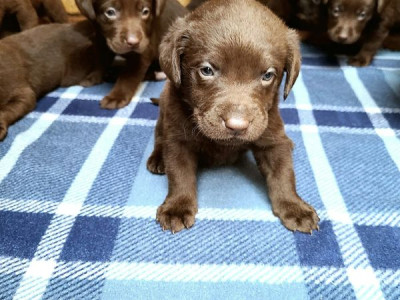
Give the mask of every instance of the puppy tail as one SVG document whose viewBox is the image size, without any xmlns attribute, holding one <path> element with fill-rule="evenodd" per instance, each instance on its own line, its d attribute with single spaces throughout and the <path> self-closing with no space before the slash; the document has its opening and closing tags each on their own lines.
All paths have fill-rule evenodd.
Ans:
<svg viewBox="0 0 400 300">
<path fill-rule="evenodd" d="M 150 98 L 151 102 L 155 105 L 159 105 L 159 103 L 160 99 L 158 98 Z"/>
</svg>

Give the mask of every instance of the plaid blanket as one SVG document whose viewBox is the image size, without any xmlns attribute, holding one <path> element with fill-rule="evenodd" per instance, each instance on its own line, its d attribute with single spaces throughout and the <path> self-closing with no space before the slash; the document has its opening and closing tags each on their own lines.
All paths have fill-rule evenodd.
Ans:
<svg viewBox="0 0 400 300">
<path fill-rule="evenodd" d="M 159 108 L 150 103 L 149 98 L 159 96 L 164 82 L 144 82 L 129 106 L 120 110 L 109 111 L 99 109 L 99 101 L 111 88 L 110 83 L 84 89 L 78 86 L 56 90 L 39 101 L 36 109 L 9 129 L 9 135 L 0 145 L 0 299 L 290 299 L 400 299 L 400 53 L 381 52 L 370 67 L 357 69 L 346 66 L 343 57 L 327 57 L 309 48 L 303 48 L 304 57 L 302 71 L 288 100 L 281 103 L 281 112 L 288 134 L 295 143 L 294 160 L 299 194 L 315 208 L 321 218 L 320 231 L 310 235 L 290 232 L 272 215 L 262 178 L 251 155 L 246 155 L 234 166 L 200 170 L 198 179 L 199 211 L 194 227 L 174 235 L 162 231 L 155 219 L 156 208 L 163 202 L 167 192 L 167 177 L 150 174 L 144 166 L 153 146 L 153 133 Z"/>
</svg>

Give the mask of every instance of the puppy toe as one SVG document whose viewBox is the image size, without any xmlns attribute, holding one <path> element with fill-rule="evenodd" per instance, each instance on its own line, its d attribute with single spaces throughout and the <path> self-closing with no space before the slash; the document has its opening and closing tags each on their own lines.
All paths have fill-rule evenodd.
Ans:
<svg viewBox="0 0 400 300">
<path fill-rule="evenodd" d="M 313 230 L 318 230 L 318 223 L 320 219 L 315 211 L 311 206 L 304 202 L 300 201 L 292 202 L 287 201 L 280 204 L 280 207 L 276 210 L 274 212 L 280 219 L 283 225 L 288 229 L 292 231 L 298 231 L 306 233 L 312 233 Z"/>
<path fill-rule="evenodd" d="M 189 228 L 193 226 L 195 222 L 195 215 L 197 211 L 197 206 L 195 200 L 184 197 L 173 199 L 169 198 L 157 209 L 157 219 L 164 231 L 165 230 L 171 230 L 172 233 L 176 233 L 180 231 L 185 228 Z"/>
<path fill-rule="evenodd" d="M 3 122 L 0 122 L 0 141 L 4 140 L 7 135 L 8 129 L 7 125 Z"/>
<path fill-rule="evenodd" d="M 123 98 L 118 98 L 110 96 L 107 96 L 103 98 L 100 103 L 101 108 L 108 109 L 118 109 L 126 106 L 129 102 L 129 100 L 121 99 Z"/>
<path fill-rule="evenodd" d="M 161 154 L 155 154 L 153 153 L 149 158 L 147 162 L 147 169 L 151 172 L 155 174 L 165 174 L 165 168 L 163 160 Z"/>
<path fill-rule="evenodd" d="M 355 67 L 362 67 L 367 66 L 371 63 L 372 57 L 362 55 L 359 55 L 352 57 L 348 60 L 348 64 Z"/>
</svg>

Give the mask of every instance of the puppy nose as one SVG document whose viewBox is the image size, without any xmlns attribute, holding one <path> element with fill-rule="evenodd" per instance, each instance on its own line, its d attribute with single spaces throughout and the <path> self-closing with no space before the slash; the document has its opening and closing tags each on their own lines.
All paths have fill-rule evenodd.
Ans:
<svg viewBox="0 0 400 300">
<path fill-rule="evenodd" d="M 348 34 L 345 32 L 341 32 L 340 34 L 339 32 L 338 38 L 339 42 L 343 43 L 344 41 L 345 43 L 348 38 Z"/>
<path fill-rule="evenodd" d="M 231 130 L 236 132 L 239 133 L 245 130 L 249 127 L 249 121 L 243 118 L 237 117 L 231 117 L 223 120 L 226 128 L 231 129 Z"/>
<path fill-rule="evenodd" d="M 125 41 L 130 47 L 133 47 L 138 46 L 139 42 L 140 42 L 139 37 L 138 39 L 137 35 L 131 34 L 129 35 L 128 35 Z"/>
</svg>

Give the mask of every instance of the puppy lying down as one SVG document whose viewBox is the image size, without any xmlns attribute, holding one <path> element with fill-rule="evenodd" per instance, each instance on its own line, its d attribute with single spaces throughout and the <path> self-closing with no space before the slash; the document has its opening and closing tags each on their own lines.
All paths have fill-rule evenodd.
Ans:
<svg viewBox="0 0 400 300">
<path fill-rule="evenodd" d="M 95 30 L 89 20 L 74 24 L 51 24 L 38 26 L 34 28 L 5 38 L 0 41 L 0 99 L 0 141 L 4 139 L 10 125 L 34 109 L 37 98 L 59 86 L 69 86 L 79 84 L 87 86 L 102 82 L 103 70 L 102 65 L 107 59 L 106 50 L 99 50 L 106 47 L 105 41 L 99 41 L 95 34 Z"/>
<path fill-rule="evenodd" d="M 252 150 L 261 172 L 265 177 L 273 212 L 286 228 L 309 233 L 318 228 L 319 219 L 314 209 L 300 198 L 296 192 L 292 158 L 293 142 L 285 135 L 284 126 L 278 109 L 279 87 L 285 72 L 286 76 L 284 94 L 286 98 L 299 73 L 301 61 L 297 34 L 289 29 L 270 10 L 254 0 L 216 0 L 208 2 L 184 18 L 178 19 L 170 29 L 160 46 L 160 65 L 169 78 L 160 98 L 160 115 L 156 128 L 154 149 L 147 163 L 147 168 L 152 172 L 158 174 L 166 173 L 168 177 L 169 191 L 164 203 L 157 210 L 157 220 L 163 228 L 176 232 L 194 225 L 197 210 L 196 173 L 199 164 L 208 165 L 221 165 L 235 162 L 240 155 L 247 150 Z"/>
</svg>

